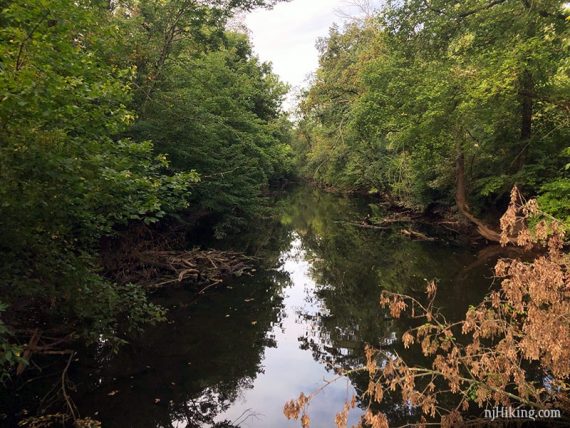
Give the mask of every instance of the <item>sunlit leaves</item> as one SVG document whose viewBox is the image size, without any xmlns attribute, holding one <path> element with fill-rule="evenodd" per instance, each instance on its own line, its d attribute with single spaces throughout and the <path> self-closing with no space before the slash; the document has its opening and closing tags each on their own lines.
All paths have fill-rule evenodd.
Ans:
<svg viewBox="0 0 570 428">
<path fill-rule="evenodd" d="M 476 0 L 465 2 L 408 0 L 388 2 L 375 18 L 359 25 L 351 24 L 342 30 L 333 27 L 328 38 L 320 42 L 321 62 L 313 83 L 303 101 L 299 138 L 300 160 L 310 177 L 335 187 L 364 190 L 374 186 L 406 205 L 420 209 L 433 202 L 451 204 L 455 189 L 455 160 L 459 149 L 469 160 L 469 184 L 472 202 L 481 206 L 506 198 L 513 183 L 519 183 L 529 192 L 539 193 L 542 184 L 559 176 L 564 165 L 560 152 L 569 136 L 568 91 L 568 31 L 560 1 L 524 2 L 512 0 L 489 2 Z"/>
</svg>

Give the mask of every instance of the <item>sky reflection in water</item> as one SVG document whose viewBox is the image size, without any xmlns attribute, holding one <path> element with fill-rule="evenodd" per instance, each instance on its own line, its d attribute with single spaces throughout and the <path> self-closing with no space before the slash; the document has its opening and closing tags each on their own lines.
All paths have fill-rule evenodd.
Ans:
<svg viewBox="0 0 570 428">
<path fill-rule="evenodd" d="M 288 421 L 282 413 L 284 403 L 303 392 L 310 393 L 335 376 L 332 366 L 347 369 L 361 366 L 364 360 L 364 345 L 368 343 L 401 353 L 412 363 L 423 362 L 418 349 L 402 350 L 398 339 L 408 326 L 405 320 L 391 320 L 379 309 L 378 300 L 382 288 L 422 295 L 426 279 L 438 278 L 440 293 L 439 302 L 451 319 L 463 316 L 469 304 L 476 302 L 490 287 L 489 273 L 494 259 L 478 261 L 475 252 L 464 245 L 443 239 L 433 242 L 416 242 L 402 236 L 398 229 L 382 232 L 358 228 L 346 223 L 364 218 L 370 210 L 366 202 L 328 194 L 301 186 L 277 201 L 279 220 L 252 225 L 248 233 L 215 245 L 241 249 L 260 258 L 260 267 L 254 277 L 235 280 L 225 287 L 211 291 L 195 303 L 189 304 L 194 294 L 184 289 L 164 290 L 156 296 L 156 301 L 169 309 L 169 322 L 151 328 L 113 357 L 94 356 L 81 360 L 72 373 L 78 384 L 76 398 L 82 415 L 101 419 L 104 427 L 226 427 L 276 428 L 300 426 L 298 422 Z M 352 394 L 366 389 L 368 381 L 364 373 L 331 385 L 309 406 L 313 428 L 334 426 L 335 415 Z M 414 415 L 398 399 L 387 394 L 382 409 L 395 424 L 408 420 Z M 362 411 L 354 409 L 349 422 L 354 424 Z"/>
</svg>

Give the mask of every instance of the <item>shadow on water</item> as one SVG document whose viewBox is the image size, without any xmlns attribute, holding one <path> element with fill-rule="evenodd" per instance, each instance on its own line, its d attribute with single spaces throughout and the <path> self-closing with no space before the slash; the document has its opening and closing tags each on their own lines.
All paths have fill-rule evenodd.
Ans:
<svg viewBox="0 0 570 428">
<path fill-rule="evenodd" d="M 363 365 L 365 343 L 401 352 L 399 338 L 407 326 L 404 320 L 391 320 L 379 309 L 378 300 L 382 289 L 421 295 L 427 279 L 437 279 L 439 283 L 439 304 L 450 318 L 458 318 L 489 289 L 491 268 L 496 258 L 478 264 L 474 250 L 441 240 L 430 242 L 413 241 L 401 235 L 398 229 L 383 231 L 358 228 L 348 223 L 365 217 L 370 210 L 365 201 L 345 198 L 300 186 L 276 201 L 277 219 L 253 225 L 243 235 L 219 244 L 257 255 L 261 261 L 256 276 L 235 280 L 192 303 L 193 293 L 182 289 L 163 290 L 155 296 L 156 301 L 169 309 L 168 322 L 147 329 L 141 337 L 135 338 L 115 355 L 103 355 L 96 348 L 83 353 L 70 374 L 77 387 L 74 398 L 82 415 L 101 420 L 104 427 L 290 427 L 298 425 L 282 416 L 283 403 L 303 392 L 311 392 L 335 376 L 333 367 L 354 368 Z M 367 389 L 367 376 L 354 375 L 327 388 L 311 405 L 312 427 L 334 426 L 334 415 L 353 394 Z M 414 415 L 394 397 L 383 409 L 394 423 L 407 420 Z M 404 352 L 410 363 L 422 361 L 417 350 Z M 356 408 L 348 423 L 356 423 L 361 411 Z"/>
</svg>

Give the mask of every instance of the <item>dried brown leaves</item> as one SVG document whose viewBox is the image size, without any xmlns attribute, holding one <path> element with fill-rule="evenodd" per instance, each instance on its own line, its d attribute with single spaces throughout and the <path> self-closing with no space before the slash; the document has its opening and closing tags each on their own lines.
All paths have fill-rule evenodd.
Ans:
<svg viewBox="0 0 570 428">
<path fill-rule="evenodd" d="M 423 324 L 404 333 L 402 341 L 405 348 L 419 343 L 424 355 L 433 357 L 431 367 L 409 367 L 402 358 L 367 346 L 365 352 L 369 384 L 363 398 L 367 397 L 370 404 L 382 402 L 385 390 L 400 391 L 403 400 L 421 411 L 427 417 L 438 419 L 443 427 L 454 427 L 464 425 L 462 414 L 472 402 L 479 406 L 518 405 L 539 409 L 557 407 L 565 411 L 570 411 L 570 401 L 568 397 L 570 372 L 570 290 L 569 257 L 563 253 L 564 232 L 558 222 L 543 215 L 534 200 L 524 201 L 516 187 L 511 194 L 511 204 L 501 220 L 502 238 L 503 245 L 511 242 L 528 249 L 537 246 L 548 250 L 529 263 L 518 260 L 500 260 L 495 267 L 495 275 L 502 280 L 500 289 L 492 292 L 478 305 L 470 308 L 462 322 L 451 324 L 435 310 L 433 304 L 437 288 L 434 282 L 428 284 L 426 292 L 429 300 L 425 305 L 412 297 L 383 291 L 380 301 L 381 306 L 389 308 L 392 317 L 398 318 L 408 311 L 413 318 L 426 320 Z M 375 428 L 389 427 L 385 415 L 372 413 L 369 406 L 361 422 Z M 307 396 L 301 395 L 298 400 L 289 402 L 285 409 L 285 415 L 297 418 L 308 402 Z M 442 394 L 455 394 L 460 398 L 457 406 L 450 409 L 440 407 Z M 347 427 L 348 402 L 343 411 L 337 414 L 336 423 L 339 428 Z M 537 370 L 541 379 L 548 378 L 550 387 L 546 387 L 541 380 L 537 380 Z M 528 227 L 529 219 L 540 219 L 532 229 Z M 458 334 L 469 336 L 467 340 L 457 341 Z M 435 385 L 448 385 L 444 392 Z"/>
</svg>

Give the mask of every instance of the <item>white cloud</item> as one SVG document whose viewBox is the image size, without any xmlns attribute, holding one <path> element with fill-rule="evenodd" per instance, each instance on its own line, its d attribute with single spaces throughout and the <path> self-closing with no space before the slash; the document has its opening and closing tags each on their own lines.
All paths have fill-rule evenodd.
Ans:
<svg viewBox="0 0 570 428">
<path fill-rule="evenodd" d="M 328 29 L 333 23 L 342 20 L 336 15 L 337 10 L 346 6 L 346 0 L 294 0 L 288 3 L 280 3 L 271 10 L 258 10 L 253 12 L 246 17 L 246 24 L 251 31 L 255 50 L 263 61 L 269 61 L 273 63 L 274 71 L 286 82 L 295 87 L 302 85 L 308 75 L 317 69 L 318 63 L 318 53 L 315 47 L 317 39 L 328 34 Z"/>
</svg>

